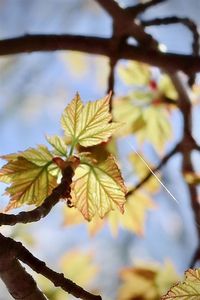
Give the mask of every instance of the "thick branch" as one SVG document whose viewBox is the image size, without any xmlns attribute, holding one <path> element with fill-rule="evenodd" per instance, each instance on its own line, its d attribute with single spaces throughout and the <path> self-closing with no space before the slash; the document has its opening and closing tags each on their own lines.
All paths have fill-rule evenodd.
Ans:
<svg viewBox="0 0 200 300">
<path fill-rule="evenodd" d="M 42 205 L 38 207 L 31 211 L 24 212 L 20 212 L 20 213 L 16 215 L 12 214 L 6 214 L 0 213 L 0 225 L 14 225 L 18 223 L 29 223 L 39 221 L 40 219 L 45 217 L 58 202 L 61 198 L 70 198 L 71 187 L 70 187 L 74 173 L 73 167 L 69 166 L 65 169 L 65 170 L 60 184 L 52 191 L 52 194 L 47 197 L 44 201 Z"/>
<path fill-rule="evenodd" d="M 0 243 L 1 247 L 0 252 L 0 277 L 5 284 L 9 292 L 14 299 L 23 300 L 45 300 L 47 299 L 37 287 L 36 283 L 30 274 L 29 275 L 16 258 L 16 254 L 10 242 L 4 237 L 0 233 Z"/>
<path fill-rule="evenodd" d="M 143 186 L 153 175 L 153 173 L 155 173 L 159 170 L 166 164 L 168 160 L 178 152 L 180 146 L 178 143 L 168 154 L 164 156 L 160 162 L 152 171 L 152 172 L 149 171 L 145 177 L 132 189 L 128 192 L 126 196 L 128 196 L 132 194 L 137 190 Z"/>
<path fill-rule="evenodd" d="M 27 35 L 23 36 L 0 41 L 0 55 L 5 55 L 45 51 L 68 50 L 75 51 L 79 51 L 92 54 L 98 54 L 110 57 L 112 44 L 110 38 L 88 37 L 77 35 L 78 36 L 70 35 Z M 140 61 L 166 70 L 173 71 L 181 70 L 187 73 L 194 73 L 200 70 L 200 58 L 189 55 L 185 55 L 169 53 L 162 53 L 155 50 L 150 50 L 140 47 L 125 44 L 119 48 L 121 49 L 117 55 L 119 59 L 127 59 Z"/>
<path fill-rule="evenodd" d="M 34 256 L 20 243 L 15 241 L 10 238 L 7 238 L 0 234 L 0 242 L 9 244 L 10 249 L 12 249 L 12 251 L 19 260 L 26 264 L 30 267 L 36 272 L 42 275 L 51 281 L 55 286 L 56 287 L 60 287 L 65 291 L 73 295 L 74 297 L 83 299 L 84 300 L 101 300 L 101 297 L 97 295 L 94 295 L 86 291 L 82 288 L 70 280 L 66 278 L 65 278 L 63 274 L 60 274 L 47 267 L 45 263 Z M 37 300 L 41 298 L 32 298 L 28 299 L 27 297 L 27 300 Z"/>
</svg>

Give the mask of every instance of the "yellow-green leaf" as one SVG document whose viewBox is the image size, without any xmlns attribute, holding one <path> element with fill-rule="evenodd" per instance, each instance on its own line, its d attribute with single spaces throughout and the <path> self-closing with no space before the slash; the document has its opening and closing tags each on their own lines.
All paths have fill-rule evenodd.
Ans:
<svg viewBox="0 0 200 300">
<path fill-rule="evenodd" d="M 3 166 L 0 171 L 0 181 L 11 184 L 6 190 L 6 194 L 10 195 L 10 201 L 8 205 L 6 210 L 18 207 L 24 204 L 34 204 L 37 206 L 41 204 L 47 196 L 51 193 L 52 189 L 56 186 L 57 182 L 57 178 L 50 173 L 49 167 L 52 163 L 52 157 L 50 153 L 47 148 L 43 146 L 39 146 L 38 150 L 31 148 L 23 152 L 6 156 L 3 156 L 3 158 L 8 160 L 8 163 Z"/>
<path fill-rule="evenodd" d="M 113 156 L 109 156 L 107 160 L 97 165 L 82 164 L 76 169 L 75 174 L 72 185 L 72 204 L 80 210 L 86 220 L 91 220 L 94 215 L 97 214 L 102 218 L 106 215 L 105 214 L 116 207 L 118 207 L 122 213 L 124 208 L 126 189 L 118 167 Z"/>
<path fill-rule="evenodd" d="M 92 102 L 88 102 L 84 107 L 79 95 L 77 94 L 73 100 L 66 108 L 62 116 L 61 121 L 62 126 L 64 130 L 66 136 L 71 138 L 71 142 L 73 146 L 79 143 L 81 145 L 85 147 L 96 145 L 102 142 L 107 141 L 114 131 L 119 125 L 115 123 L 111 123 L 112 116 L 109 112 L 110 94 L 102 99 Z"/>
<path fill-rule="evenodd" d="M 185 280 L 182 282 L 177 284 L 170 289 L 166 295 L 161 298 L 163 300 L 167 300 L 165 299 L 171 300 L 175 299 L 186 300 L 195 300 L 200 299 L 200 269 L 190 269 L 186 271 L 185 276 Z"/>
<path fill-rule="evenodd" d="M 66 156 L 67 154 L 67 146 L 63 138 L 59 136 L 55 135 L 53 136 L 46 136 L 46 138 L 48 142 L 54 149 L 54 151 L 53 151 L 55 155 L 57 155 Z"/>
</svg>

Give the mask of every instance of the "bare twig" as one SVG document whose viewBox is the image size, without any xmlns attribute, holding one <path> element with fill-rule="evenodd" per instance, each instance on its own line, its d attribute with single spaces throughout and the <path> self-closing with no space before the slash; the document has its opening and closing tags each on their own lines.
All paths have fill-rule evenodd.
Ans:
<svg viewBox="0 0 200 300">
<path fill-rule="evenodd" d="M 9 243 L 9 247 L 11 250 L 13 255 L 18 259 L 30 267 L 36 272 L 42 275 L 51 281 L 55 286 L 56 287 L 60 287 L 65 291 L 73 295 L 74 297 L 83 299 L 84 300 L 101 300 L 101 297 L 97 295 L 94 295 L 86 291 L 82 288 L 70 280 L 66 278 L 65 278 L 63 274 L 60 274 L 47 267 L 45 263 L 34 256 L 19 242 L 17 242 L 0 234 L 0 243 L 8 245 Z M 33 299 L 38 299 L 36 298 L 30 298 Z M 19 298 L 17 299 L 21 299 L 23 298 Z M 38 298 L 40 299 L 42 300 L 42 298 Z"/>
<path fill-rule="evenodd" d="M 142 26 L 146 27 L 149 26 L 169 25 L 170 24 L 182 24 L 188 28 L 191 32 L 193 37 L 192 48 L 192 55 L 197 56 L 199 55 L 199 34 L 197 26 L 191 19 L 187 18 L 183 18 L 175 16 L 169 16 L 171 17 L 157 18 L 149 20 L 145 20 L 141 21 Z M 189 84 L 192 85 L 193 85 L 195 79 L 195 75 L 193 74 L 192 74 L 189 79 Z"/>
<path fill-rule="evenodd" d="M 132 18 L 135 18 L 138 14 L 142 13 L 147 9 L 151 7 L 162 3 L 166 1 L 167 0 L 151 0 L 153 1 L 149 1 L 144 3 L 140 3 L 134 6 L 131 6 L 126 8 L 125 11 L 132 15 Z"/>
<path fill-rule="evenodd" d="M 180 145 L 178 143 L 168 154 L 164 156 L 160 162 L 156 167 L 152 169 L 152 172 L 149 171 L 145 177 L 132 189 L 125 195 L 128 196 L 132 194 L 144 185 L 153 175 L 153 173 L 155 173 L 163 167 L 171 157 L 173 157 L 179 150 Z"/>
<path fill-rule="evenodd" d="M 42 205 L 38 207 L 31 211 L 24 212 L 20 212 L 20 213 L 16 215 L 12 214 L 6 214 L 0 213 L 0 225 L 12 225 L 12 226 L 18 223 L 29 223 L 39 221 L 40 219 L 45 217 L 58 202 L 61 198 L 70 198 L 71 187 L 70 186 L 74 172 L 73 168 L 69 165 L 65 170 L 63 174 L 63 176 L 61 182 L 44 201 Z"/>
</svg>

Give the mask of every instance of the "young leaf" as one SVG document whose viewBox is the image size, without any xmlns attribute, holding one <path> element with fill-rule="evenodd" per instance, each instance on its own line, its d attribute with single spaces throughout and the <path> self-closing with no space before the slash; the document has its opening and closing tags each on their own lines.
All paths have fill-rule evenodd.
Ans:
<svg viewBox="0 0 200 300">
<path fill-rule="evenodd" d="M 56 135 L 52 136 L 46 136 L 46 138 L 48 142 L 54 149 L 54 151 L 53 151 L 55 155 L 57 155 L 66 156 L 67 154 L 67 146 L 63 138 Z"/>
<path fill-rule="evenodd" d="M 112 117 L 109 111 L 109 107 L 110 95 L 109 95 L 102 99 L 94 102 L 88 102 L 84 107 L 79 95 L 77 94 L 70 104 L 66 108 L 61 119 L 61 124 L 64 130 L 66 136 L 71 138 L 72 147 L 79 143 L 81 145 L 85 147 L 96 145 L 102 142 L 107 141 L 115 129 L 119 127 L 119 125 L 115 123 L 110 122 Z"/>
<path fill-rule="evenodd" d="M 7 210 L 18 207 L 24 204 L 34 204 L 37 206 L 41 204 L 44 200 L 51 192 L 53 188 L 57 185 L 57 177 L 52 175 L 52 172 L 48 169 L 52 163 L 52 155 L 45 146 L 39 146 L 38 149 L 31 148 L 19 153 L 3 156 L 1 157 L 9 162 L 4 165 L 0 171 L 0 181 L 11 184 L 6 190 L 6 194 L 9 194 L 10 198 L 10 201 L 6 209 Z"/>
<path fill-rule="evenodd" d="M 82 164 L 76 169 L 75 174 L 72 185 L 72 202 L 81 212 L 86 220 L 91 220 L 94 215 L 97 214 L 102 218 L 104 217 L 106 213 L 113 209 L 117 206 L 122 213 L 124 210 L 124 208 L 126 189 L 118 167 L 113 157 L 114 156 L 109 156 L 106 161 L 103 162 L 98 165 Z"/>
<path fill-rule="evenodd" d="M 161 298 L 163 300 L 167 300 L 165 299 L 171 300 L 175 299 L 188 300 L 188 299 L 193 300 L 200 299 L 200 269 L 190 269 L 186 271 L 185 276 L 185 280 L 182 282 L 177 284 L 170 289 L 166 295 Z"/>
</svg>

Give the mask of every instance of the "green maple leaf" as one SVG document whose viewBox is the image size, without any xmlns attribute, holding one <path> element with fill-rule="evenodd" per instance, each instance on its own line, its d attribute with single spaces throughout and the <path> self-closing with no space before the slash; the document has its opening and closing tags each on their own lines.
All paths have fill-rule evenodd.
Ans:
<svg viewBox="0 0 200 300">
<path fill-rule="evenodd" d="M 89 102 L 84 106 L 78 93 L 75 97 L 72 101 L 65 109 L 61 119 L 61 124 L 64 130 L 66 136 L 71 139 L 72 149 L 77 144 L 86 147 L 96 145 L 102 142 L 106 142 L 114 131 L 119 127 L 119 124 L 111 123 L 112 116 L 109 112 L 109 108 L 110 94 L 102 99 L 93 102 Z"/>
<path fill-rule="evenodd" d="M 185 279 L 184 281 L 177 284 L 170 289 L 166 295 L 161 298 L 163 300 L 167 300 L 165 299 L 171 300 L 175 299 L 188 300 L 195 300 L 200 299 L 200 269 L 190 269 L 186 271 L 185 275 Z"/>
<path fill-rule="evenodd" d="M 97 214 L 102 218 L 111 210 L 117 207 L 123 212 L 124 208 L 126 189 L 118 167 L 113 157 L 114 156 L 109 156 L 105 161 L 99 164 L 94 165 L 90 164 L 82 164 L 76 169 L 75 174 L 72 185 L 72 202 L 75 207 L 79 209 L 86 220 L 91 220 L 94 215 Z"/>
<path fill-rule="evenodd" d="M 2 156 L 1 158 L 5 159 L 8 161 L 0 170 L 0 181 L 10 184 L 9 188 L 6 188 L 6 192 L 10 197 L 10 201 L 6 209 L 7 210 L 18 207 L 24 204 L 33 204 L 39 206 L 44 200 L 51 192 L 53 188 L 57 185 L 57 177 L 51 174 L 52 170 L 51 169 L 53 163 L 51 154 L 46 147 L 41 145 L 36 149 L 30 148 L 22 152 L 14 154 Z"/>
</svg>

